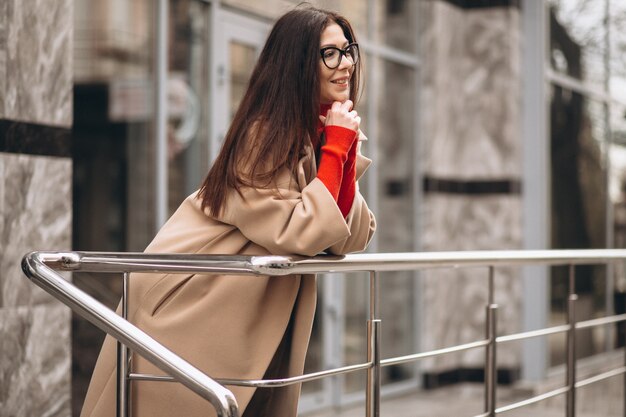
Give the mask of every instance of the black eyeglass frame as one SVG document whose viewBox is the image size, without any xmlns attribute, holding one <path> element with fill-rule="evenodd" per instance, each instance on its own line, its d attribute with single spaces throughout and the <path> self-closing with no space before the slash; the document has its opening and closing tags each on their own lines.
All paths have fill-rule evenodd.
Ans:
<svg viewBox="0 0 626 417">
<path fill-rule="evenodd" d="M 334 69 L 338 68 L 341 64 L 344 55 L 352 64 L 353 67 L 359 62 L 360 56 L 359 45 L 355 42 L 348 44 L 344 49 L 342 49 L 332 46 L 325 47 L 320 50 L 320 54 L 323 62 L 326 67 L 330 69 Z M 331 49 L 337 51 L 340 55 L 338 62 L 336 66 L 332 67 L 328 65 L 324 56 L 325 52 Z M 352 62 L 352 57 L 349 57 L 347 50 L 350 48 L 356 48 L 357 53 L 356 54 L 356 59 Z"/>
</svg>

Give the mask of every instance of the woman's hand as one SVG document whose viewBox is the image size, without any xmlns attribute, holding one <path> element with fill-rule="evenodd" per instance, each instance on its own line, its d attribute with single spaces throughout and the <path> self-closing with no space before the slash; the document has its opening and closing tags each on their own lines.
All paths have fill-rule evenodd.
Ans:
<svg viewBox="0 0 626 417">
<path fill-rule="evenodd" d="M 353 103 L 349 100 L 343 103 L 338 102 L 334 102 L 327 113 L 326 117 L 320 115 L 320 119 L 325 125 L 325 142 L 321 147 L 320 163 L 318 169 L 317 176 L 324 184 L 336 202 L 338 200 L 339 194 L 343 176 L 347 161 L 356 155 L 356 150 L 358 142 L 358 132 L 361 119 L 356 112 L 352 110 Z M 353 195 L 350 203 L 352 203 Z"/>
<path fill-rule="evenodd" d="M 347 100 L 343 103 L 336 101 L 333 103 L 330 109 L 327 113 L 326 117 L 320 115 L 320 120 L 327 126 L 337 126 L 346 128 L 358 132 L 360 125 L 361 119 L 356 110 L 352 110 L 353 106 L 353 102 L 351 100 Z"/>
</svg>

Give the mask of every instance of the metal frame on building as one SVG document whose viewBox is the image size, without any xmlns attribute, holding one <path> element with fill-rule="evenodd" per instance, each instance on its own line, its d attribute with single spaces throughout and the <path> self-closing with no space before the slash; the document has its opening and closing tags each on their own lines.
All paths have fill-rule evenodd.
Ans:
<svg viewBox="0 0 626 417">
<path fill-rule="evenodd" d="M 546 90 L 546 83 L 544 71 L 546 61 L 548 24 L 544 1 L 524 0 L 522 16 L 523 45 L 526 45 L 523 52 L 523 86 L 522 123 L 523 165 L 523 244 L 524 249 L 547 249 L 549 245 L 550 222 L 549 215 L 550 194 L 548 178 L 549 157 L 548 138 L 549 127 Z M 549 307 L 548 303 L 549 297 L 547 282 L 548 272 L 546 266 L 527 266 L 522 271 L 523 281 L 523 329 L 527 331 L 547 326 Z M 537 338 L 524 341 L 522 352 L 522 379 L 537 381 L 544 377 L 547 367 L 547 340 Z"/>
</svg>

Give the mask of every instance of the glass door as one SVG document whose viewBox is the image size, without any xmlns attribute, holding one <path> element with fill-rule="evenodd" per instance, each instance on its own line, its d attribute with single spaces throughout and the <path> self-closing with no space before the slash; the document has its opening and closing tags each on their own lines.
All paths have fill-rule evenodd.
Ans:
<svg viewBox="0 0 626 417">
<path fill-rule="evenodd" d="M 215 52 L 213 70 L 212 121 L 210 152 L 210 161 L 214 160 L 218 153 L 227 130 L 245 92 L 250 76 L 270 29 L 269 25 L 260 21 L 223 10 L 217 9 L 214 17 L 215 29 L 213 39 L 214 43 L 213 48 Z"/>
<path fill-rule="evenodd" d="M 200 0 L 184 2 L 170 1 L 168 18 L 171 31 L 169 35 L 168 58 L 167 100 L 168 112 L 167 144 L 168 168 L 168 205 L 169 215 L 173 214 L 186 197 L 198 189 L 208 171 L 209 127 L 209 107 L 211 91 L 209 82 L 210 28 L 210 5 Z"/>
</svg>

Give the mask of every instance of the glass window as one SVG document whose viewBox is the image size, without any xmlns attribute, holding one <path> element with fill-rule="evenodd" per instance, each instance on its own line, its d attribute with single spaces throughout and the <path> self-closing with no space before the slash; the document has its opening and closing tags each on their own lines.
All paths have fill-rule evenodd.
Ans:
<svg viewBox="0 0 626 417">
<path fill-rule="evenodd" d="M 309 345 L 307 350 L 304 371 L 305 374 L 324 370 L 323 341 L 323 333 L 324 293 L 323 288 L 324 282 L 324 278 L 318 276 L 318 294 L 315 315 Z M 323 390 L 324 379 L 317 379 L 303 384 L 301 393 L 304 395 L 317 393 Z"/>
<path fill-rule="evenodd" d="M 152 93 L 153 79 L 153 13 L 148 1 L 127 2 L 117 0 L 104 3 L 75 2 L 74 65 L 75 84 L 74 91 L 74 217 L 74 248 L 82 250 L 143 250 L 154 234 L 154 143 L 151 130 L 154 121 Z"/>
<path fill-rule="evenodd" d="M 610 119 L 612 135 L 612 140 L 609 152 L 610 160 L 609 190 L 610 202 L 612 206 L 613 220 L 612 224 L 613 230 L 613 248 L 626 248 L 626 105 L 612 105 Z M 614 282 L 614 306 L 616 314 L 626 314 L 626 262 L 615 263 L 613 272 Z M 626 346 L 626 327 L 625 323 L 618 323 L 617 328 L 616 346 Z"/>
<path fill-rule="evenodd" d="M 378 239 L 380 252 L 410 252 L 414 250 L 414 218 L 416 210 L 413 183 L 415 164 L 416 127 L 414 114 L 416 91 L 416 72 L 413 68 L 387 61 L 382 61 L 380 67 L 382 71 L 382 86 L 378 100 L 379 108 L 377 143 L 379 151 L 378 170 L 379 207 L 377 215 L 379 224 L 386 226 L 380 228 Z M 414 353 L 415 346 L 414 317 L 414 274 L 410 272 L 381 272 L 381 318 L 385 324 L 382 328 L 382 353 L 383 358 L 398 356 Z M 384 383 L 398 382 L 413 377 L 415 367 L 409 364 L 383 368 L 382 378 Z"/>
<path fill-rule="evenodd" d="M 369 301 L 369 282 L 367 274 L 346 274 L 344 280 L 344 323 L 343 344 L 344 358 L 345 364 L 354 364 L 366 362 L 367 357 L 367 330 L 366 325 L 369 315 L 368 305 Z M 344 389 L 346 393 L 361 392 L 365 389 L 366 383 L 366 377 L 364 372 L 345 374 L 344 385 Z"/>
<path fill-rule="evenodd" d="M 417 52 L 417 22 L 418 24 L 417 11 L 419 5 L 419 1 L 403 0 L 385 0 L 374 2 L 374 9 L 372 12 L 374 20 L 374 41 L 378 42 L 390 47 L 413 53 Z"/>
<path fill-rule="evenodd" d="M 72 133 L 73 158 L 73 249 L 103 251 L 142 251 L 154 235 L 154 192 L 155 188 L 153 122 L 153 53 L 154 29 L 151 3 L 146 0 L 95 2 L 76 0 L 74 4 L 74 107 Z M 79 413 L 104 334 L 79 316 L 74 315 L 72 341 L 72 397 L 74 416 Z M 121 279 L 111 279 L 110 274 L 74 273 L 73 280 L 78 287 L 88 292 L 109 307 L 114 308 L 119 302 Z"/>
<path fill-rule="evenodd" d="M 609 16 L 610 28 L 610 76 L 609 87 L 611 95 L 623 104 L 626 104 L 626 2 L 619 0 L 610 0 L 610 12 Z"/>
<path fill-rule="evenodd" d="M 552 240 L 554 248 L 595 248 L 604 247 L 606 243 L 603 224 L 605 224 L 605 208 L 603 203 L 606 197 L 605 170 L 606 166 L 603 156 L 603 148 L 607 139 L 606 116 L 605 106 L 601 103 L 567 89 L 554 85 L 551 89 L 551 159 L 552 205 L 553 209 L 552 222 Z"/>
<path fill-rule="evenodd" d="M 349 20 L 359 39 L 365 38 L 367 31 L 367 21 L 369 5 L 367 1 L 359 0 L 311 0 L 307 2 L 314 6 L 336 11 L 343 15 Z M 303 2 L 299 0 L 264 0 L 260 1 L 238 0 L 222 0 L 223 4 L 249 12 L 254 14 L 272 19 L 276 19 L 288 11 L 293 9 Z"/>
<path fill-rule="evenodd" d="M 242 10 L 271 19 L 276 19 L 296 5 L 292 6 L 289 1 L 275 0 L 263 0 L 259 1 L 241 0 L 222 0 L 221 3 L 226 6 L 228 6 Z"/>
<path fill-rule="evenodd" d="M 370 137 L 375 133 L 370 131 L 373 124 L 369 117 L 370 104 L 369 101 L 369 93 L 370 87 L 368 77 L 374 69 L 371 65 L 375 62 L 371 54 L 361 51 L 360 54 L 360 64 L 362 69 L 361 76 L 361 81 L 359 97 L 357 97 L 356 108 L 360 117 L 362 118 L 362 122 L 360 128 L 363 133 L 368 139 L 368 140 L 361 143 L 361 153 L 366 156 L 371 158 L 372 154 L 372 144 L 373 140 L 369 140 Z M 368 182 L 373 178 L 371 172 L 367 172 L 359 181 L 360 192 L 365 196 L 369 203 L 368 188 Z"/>
<path fill-rule="evenodd" d="M 113 78 L 145 77 L 151 68 L 152 17 L 151 4 L 145 0 L 134 1 L 130 3 L 123 0 L 114 0 L 107 2 L 88 2 L 79 0 L 74 3 L 74 22 L 75 26 L 74 39 L 74 78 L 77 83 L 100 81 L 107 81 Z"/>
<path fill-rule="evenodd" d="M 199 1 L 170 3 L 170 22 L 169 64 L 170 64 L 167 88 L 168 124 L 168 201 L 170 215 L 174 212 L 187 196 L 198 189 L 208 169 L 208 141 L 209 137 L 208 108 L 210 97 L 208 64 L 209 60 L 209 12 L 207 4 Z"/>
<path fill-rule="evenodd" d="M 246 91 L 250 77 L 256 61 L 256 47 L 235 41 L 231 41 L 229 46 L 230 52 L 230 120 L 232 120 Z"/>
<path fill-rule="evenodd" d="M 552 0 L 550 4 L 549 14 L 550 22 L 550 60 L 552 68 L 556 71 L 587 82 L 590 85 L 600 89 L 604 88 L 607 73 L 605 59 L 607 53 L 606 42 L 607 25 L 605 24 L 606 0 L 570 0 L 566 1 Z"/>
<path fill-rule="evenodd" d="M 606 167 L 603 150 L 607 140 L 606 109 L 604 104 L 558 86 L 551 87 L 551 182 L 552 202 L 551 229 L 552 248 L 557 249 L 573 248 L 578 249 L 600 248 L 607 247 L 606 230 L 607 200 Z M 576 291 L 579 297 L 577 304 L 577 320 L 591 319 L 605 310 L 606 268 L 593 266 L 576 266 Z M 553 324 L 564 322 L 568 287 L 568 267 L 552 268 L 551 295 L 551 320 Z M 603 350 L 603 329 L 579 331 L 580 343 L 579 356 L 588 356 Z M 563 362 L 563 348 L 564 338 L 552 338 L 551 365 Z"/>
<path fill-rule="evenodd" d="M 612 105 L 610 118 L 612 138 L 609 152 L 610 162 L 609 189 L 609 194 L 610 200 L 613 205 L 614 223 L 614 247 L 619 248 L 626 248 L 626 106 L 620 105 Z M 626 283 L 624 289 L 626 292 Z"/>
</svg>

